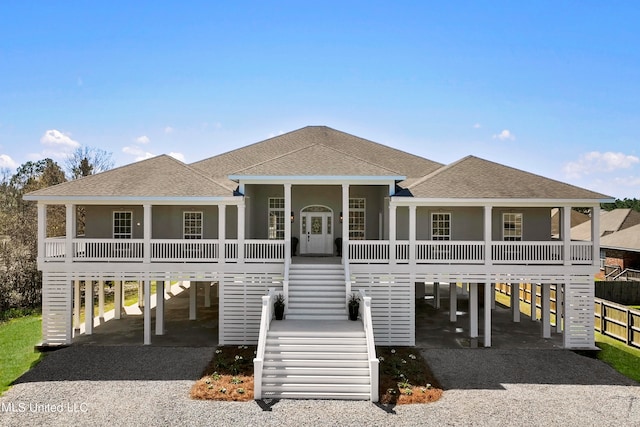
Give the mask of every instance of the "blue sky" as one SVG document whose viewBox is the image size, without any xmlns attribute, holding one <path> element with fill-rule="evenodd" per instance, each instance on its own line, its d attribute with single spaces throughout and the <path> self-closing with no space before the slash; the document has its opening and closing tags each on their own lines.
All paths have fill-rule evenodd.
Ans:
<svg viewBox="0 0 640 427">
<path fill-rule="evenodd" d="M 379 2 L 370 0 L 361 2 L 209 2 L 117 2 L 1 2 L 0 7 L 0 167 L 14 168 L 26 161 L 50 157 L 62 163 L 66 154 L 81 144 L 111 151 L 117 166 L 163 152 L 191 162 L 308 125 L 326 125 L 447 164 L 470 154 L 618 197 L 640 197 L 640 5 L 634 1 L 521 1 Z"/>
</svg>

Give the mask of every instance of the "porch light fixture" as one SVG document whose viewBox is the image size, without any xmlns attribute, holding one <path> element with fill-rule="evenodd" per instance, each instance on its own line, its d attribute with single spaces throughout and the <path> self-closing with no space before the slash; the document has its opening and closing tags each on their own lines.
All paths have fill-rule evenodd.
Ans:
<svg viewBox="0 0 640 427">
<path fill-rule="evenodd" d="M 341 210 L 339 217 L 339 220 L 341 224 L 343 221 L 343 213 Z"/>
<path fill-rule="evenodd" d="M 290 214 L 290 219 L 291 223 L 293 223 L 295 218 L 294 216 L 294 212 L 292 210 Z"/>
</svg>

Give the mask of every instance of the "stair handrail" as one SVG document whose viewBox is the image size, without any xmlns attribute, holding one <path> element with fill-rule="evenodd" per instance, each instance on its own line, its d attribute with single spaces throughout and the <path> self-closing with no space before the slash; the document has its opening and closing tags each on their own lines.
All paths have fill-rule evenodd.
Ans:
<svg viewBox="0 0 640 427">
<path fill-rule="evenodd" d="M 372 324 L 371 303 L 371 297 L 368 297 L 363 289 L 360 289 L 359 292 L 362 303 L 360 306 L 359 311 L 364 327 L 366 340 L 369 366 L 371 387 L 370 392 L 370 400 L 373 402 L 378 402 L 379 398 L 378 387 L 379 389 L 379 361 L 376 355 L 374 333 Z"/>
<path fill-rule="evenodd" d="M 343 266 L 344 266 L 345 288 L 345 294 L 346 300 L 347 302 L 351 294 L 351 284 L 352 286 L 349 263 L 348 259 L 345 255 Z"/>
<path fill-rule="evenodd" d="M 289 280 L 291 260 L 289 257 L 285 257 L 284 267 L 283 284 L 283 293 L 285 300 L 285 311 L 288 311 L 289 299 L 288 300 L 289 294 L 288 296 L 289 288 Z"/>
<path fill-rule="evenodd" d="M 261 318 L 257 350 L 256 351 L 256 355 L 253 360 L 254 364 L 254 399 L 258 400 L 262 398 L 262 375 L 266 345 L 267 335 L 273 315 L 272 304 L 275 293 L 274 288 L 269 288 L 267 295 L 262 296 L 262 303 Z"/>
</svg>

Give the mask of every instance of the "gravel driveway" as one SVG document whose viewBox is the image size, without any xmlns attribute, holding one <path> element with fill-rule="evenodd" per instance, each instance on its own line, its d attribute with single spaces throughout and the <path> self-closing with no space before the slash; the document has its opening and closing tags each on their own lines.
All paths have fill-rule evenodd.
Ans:
<svg viewBox="0 0 640 427">
<path fill-rule="evenodd" d="M 0 425 L 14 426 L 43 425 L 128 425 L 303 426 L 356 425 L 361 426 L 470 425 L 577 426 L 640 425 L 640 385 L 618 374 L 603 363 L 568 351 L 554 350 L 503 350 L 483 349 L 423 350 L 423 354 L 447 390 L 440 402 L 424 405 L 407 405 L 385 409 L 369 402 L 319 401 L 279 401 L 268 404 L 194 401 L 188 398 L 189 389 L 213 354 L 214 348 L 192 348 L 127 346 L 75 346 L 51 353 L 0 399 Z"/>
</svg>

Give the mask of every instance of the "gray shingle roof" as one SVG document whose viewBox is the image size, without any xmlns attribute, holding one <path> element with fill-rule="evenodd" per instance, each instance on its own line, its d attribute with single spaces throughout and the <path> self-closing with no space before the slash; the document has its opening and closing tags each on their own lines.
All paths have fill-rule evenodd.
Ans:
<svg viewBox="0 0 640 427">
<path fill-rule="evenodd" d="M 407 187 L 415 197 L 428 198 L 507 198 L 530 199 L 609 199 L 610 197 L 568 184 L 472 156 L 468 156 L 458 161 L 443 167 Z"/>
<path fill-rule="evenodd" d="M 620 231 L 636 225 L 640 223 L 640 212 L 629 209 L 615 209 L 610 211 L 605 211 L 601 213 L 599 222 L 600 236 L 606 236 Z M 591 221 L 589 221 L 572 228 L 571 231 L 571 238 L 575 240 L 589 240 L 591 233 Z"/>
<path fill-rule="evenodd" d="M 638 224 L 602 237 L 600 240 L 601 247 L 608 248 L 626 249 L 627 250 L 640 252 L 640 224 Z"/>
<path fill-rule="evenodd" d="M 86 196 L 105 197 L 219 197 L 233 196 L 233 189 L 223 186 L 183 163 L 167 155 L 161 155 L 156 157 L 131 164 L 104 172 L 29 193 L 29 198 L 37 198 L 41 196 L 80 197 Z"/>
<path fill-rule="evenodd" d="M 234 175 L 264 162 L 304 148 L 321 145 L 345 154 L 359 160 L 389 171 L 394 175 L 417 179 L 440 168 L 442 164 L 355 136 L 324 126 L 309 126 L 291 132 L 194 163 L 190 165 L 210 176 L 217 178 L 225 178 L 230 175 Z M 271 174 L 284 176 L 292 174 L 286 169 L 288 165 L 273 163 L 270 170 Z M 303 166 L 311 168 L 317 159 L 309 159 L 305 165 L 299 165 L 300 171 L 307 175 L 312 173 L 308 170 L 304 171 Z M 325 171 L 320 175 L 331 175 Z"/>
<path fill-rule="evenodd" d="M 551 235 L 560 235 L 560 224 L 562 220 L 562 212 L 557 208 L 553 208 L 551 211 Z M 572 209 L 570 213 L 570 227 L 574 227 L 590 220 L 590 217 L 586 214 L 577 211 Z"/>
</svg>

